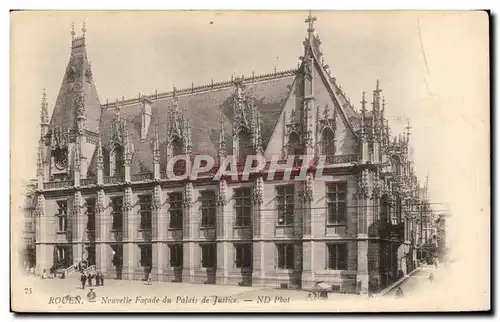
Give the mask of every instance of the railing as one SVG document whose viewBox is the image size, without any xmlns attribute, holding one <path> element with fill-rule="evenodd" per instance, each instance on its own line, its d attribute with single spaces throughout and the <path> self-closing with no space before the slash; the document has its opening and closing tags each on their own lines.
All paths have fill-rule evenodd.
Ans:
<svg viewBox="0 0 500 322">
<path fill-rule="evenodd" d="M 88 272 L 95 273 L 96 271 L 96 265 L 92 265 L 83 270 L 84 273 L 86 274 L 90 273 Z"/>
<path fill-rule="evenodd" d="M 75 265 L 70 265 L 72 266 L 67 267 L 69 268 L 63 269 L 64 275 L 66 277 L 72 273 L 75 272 Z"/>
<path fill-rule="evenodd" d="M 96 184 L 96 178 L 88 178 L 86 179 L 81 179 L 81 186 L 87 186 L 89 185 Z"/>
<path fill-rule="evenodd" d="M 73 180 L 68 180 L 64 181 L 60 181 L 46 182 L 43 184 L 44 189 L 53 189 L 69 187 L 73 186 L 74 182 Z"/>
<path fill-rule="evenodd" d="M 104 177 L 104 184 L 110 184 L 122 182 L 124 181 L 124 177 L 122 176 L 108 176 Z"/>
<path fill-rule="evenodd" d="M 132 181 L 141 181 L 152 180 L 153 178 L 153 173 L 142 173 L 138 174 L 132 175 Z"/>
<path fill-rule="evenodd" d="M 326 158 L 325 164 L 341 164 L 357 162 L 358 160 L 358 155 L 356 154 L 348 154 L 346 155 L 327 155 Z"/>
</svg>

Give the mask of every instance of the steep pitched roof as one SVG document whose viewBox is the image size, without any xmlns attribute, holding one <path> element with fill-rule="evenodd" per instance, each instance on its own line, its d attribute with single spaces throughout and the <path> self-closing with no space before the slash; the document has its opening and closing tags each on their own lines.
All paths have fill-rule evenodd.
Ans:
<svg viewBox="0 0 500 322">
<path fill-rule="evenodd" d="M 83 91 L 86 120 L 86 129 L 92 132 L 98 133 L 101 110 L 95 85 L 92 76 L 91 67 L 88 61 L 84 37 L 73 39 L 70 58 L 58 95 L 50 122 L 49 128 L 52 130 L 60 126 L 71 130 L 76 127 L 77 105 L 77 98 L 81 91 Z"/>
<path fill-rule="evenodd" d="M 192 150 L 194 154 L 198 153 L 216 156 L 219 146 L 220 116 L 222 111 L 223 117 L 227 150 L 230 151 L 232 147 L 232 134 L 233 106 L 235 95 L 235 87 L 232 82 L 223 82 L 210 85 L 176 91 L 179 109 L 185 109 L 185 115 L 190 121 L 192 130 Z M 165 167 L 166 161 L 167 113 L 173 101 L 173 91 L 161 94 L 146 96 L 152 103 L 151 110 L 152 116 L 146 140 L 141 141 L 141 126 L 142 104 L 140 99 L 132 99 L 125 101 L 103 105 L 100 123 L 100 130 L 104 151 L 109 150 L 111 135 L 111 127 L 109 126 L 116 117 L 116 106 L 120 107 L 119 117 L 129 123 L 129 140 L 134 146 L 134 153 L 132 161 L 131 174 L 152 172 L 154 126 L 157 122 L 159 127 L 160 149 L 160 164 Z M 287 71 L 246 78 L 244 78 L 245 94 L 255 96 L 255 103 L 260 112 L 263 149 L 267 146 L 273 130 L 278 120 L 296 74 L 296 69 Z M 95 166 L 96 162 L 92 161 L 91 168 Z"/>
</svg>

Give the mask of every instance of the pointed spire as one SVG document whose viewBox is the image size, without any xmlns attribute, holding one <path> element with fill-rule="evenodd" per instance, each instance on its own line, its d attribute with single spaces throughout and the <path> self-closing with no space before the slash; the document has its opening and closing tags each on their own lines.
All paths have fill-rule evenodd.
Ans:
<svg viewBox="0 0 500 322">
<path fill-rule="evenodd" d="M 42 152 L 42 143 L 40 142 L 38 147 L 37 150 L 37 176 L 40 177 L 44 175 L 44 170 Z"/>
<path fill-rule="evenodd" d="M 86 26 L 86 21 L 84 20 L 83 22 L 81 32 L 82 30 L 82 36 L 85 37 L 87 31 Z"/>
<path fill-rule="evenodd" d="M 317 18 L 312 16 L 312 12 L 310 10 L 308 16 L 305 20 L 304 22 L 308 24 L 308 28 L 307 31 L 310 39 L 312 37 L 315 30 L 314 27 L 314 23 L 317 19 Z"/>
<path fill-rule="evenodd" d="M 74 40 L 75 36 L 76 32 L 75 34 L 75 25 L 73 21 L 71 27 L 71 32 L 72 40 Z"/>
<path fill-rule="evenodd" d="M 185 119 L 185 152 L 187 155 L 191 155 L 192 149 L 191 127 L 190 121 L 187 119 Z"/>
<path fill-rule="evenodd" d="M 45 87 L 42 92 L 41 110 L 40 119 L 42 125 L 47 125 L 49 121 L 48 110 L 48 108 L 47 99 Z"/>
<path fill-rule="evenodd" d="M 261 126 L 260 117 L 260 113 L 259 109 L 257 109 L 256 116 L 257 127 L 256 128 L 257 146 L 257 153 L 262 153 L 262 137 Z"/>
<path fill-rule="evenodd" d="M 75 172 L 79 172 L 80 170 L 80 146 L 78 138 L 75 142 L 74 151 L 74 170 Z"/>
<path fill-rule="evenodd" d="M 102 147 L 101 136 L 99 136 L 98 144 L 97 148 L 97 152 L 96 165 L 98 169 L 103 169 L 104 167 L 104 162 L 103 158 Z"/>
<path fill-rule="evenodd" d="M 409 140 L 411 127 L 410 125 L 410 121 L 408 119 L 407 124 L 406 128 L 405 126 L 406 138 L 406 144 L 408 144 Z"/>
<path fill-rule="evenodd" d="M 226 155 L 226 145 L 225 140 L 224 121 L 224 117 L 222 111 L 220 112 L 219 121 L 220 126 L 219 137 L 219 157 L 225 157 Z"/>
<path fill-rule="evenodd" d="M 153 157 L 153 161 L 155 162 L 159 162 L 160 160 L 160 156 L 159 137 L 159 127 L 158 122 L 155 123 L 154 132 L 154 138 Z"/>
<path fill-rule="evenodd" d="M 362 95 L 361 108 L 362 115 L 361 122 L 361 135 L 363 136 L 365 135 L 365 131 L 366 113 L 366 104 L 365 93 L 363 90 Z"/>
<path fill-rule="evenodd" d="M 380 119 L 381 117 L 382 126 L 385 125 L 383 124 L 384 120 L 385 105 L 386 105 L 385 101 L 385 97 L 382 96 L 382 105 L 381 114 Z"/>
</svg>

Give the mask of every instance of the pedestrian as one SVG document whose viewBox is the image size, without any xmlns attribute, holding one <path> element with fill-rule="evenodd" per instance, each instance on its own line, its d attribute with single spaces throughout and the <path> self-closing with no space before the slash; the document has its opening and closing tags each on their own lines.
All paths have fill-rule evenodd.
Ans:
<svg viewBox="0 0 500 322">
<path fill-rule="evenodd" d="M 404 294 L 401 288 L 402 287 L 398 287 L 398 288 L 395 294 L 397 298 L 403 298 L 404 296 Z"/>
<path fill-rule="evenodd" d="M 97 288 L 100 284 L 100 276 L 99 272 L 96 272 L 95 277 L 95 281 L 96 281 L 95 285 Z"/>
<path fill-rule="evenodd" d="M 104 275 L 101 271 L 100 273 L 100 280 L 101 286 L 104 286 Z"/>
<path fill-rule="evenodd" d="M 47 279 L 47 273 L 46 269 L 43 269 L 42 275 L 42 279 Z"/>
<path fill-rule="evenodd" d="M 429 274 L 429 278 L 430 282 L 433 282 L 434 278 L 434 276 L 432 272 Z"/>
<path fill-rule="evenodd" d="M 85 289 L 85 285 L 87 278 L 87 276 L 83 273 L 82 272 L 81 277 L 82 289 Z"/>
<path fill-rule="evenodd" d="M 88 274 L 87 278 L 89 287 L 93 286 L 92 285 L 92 276 L 90 272 L 88 272 Z"/>
</svg>

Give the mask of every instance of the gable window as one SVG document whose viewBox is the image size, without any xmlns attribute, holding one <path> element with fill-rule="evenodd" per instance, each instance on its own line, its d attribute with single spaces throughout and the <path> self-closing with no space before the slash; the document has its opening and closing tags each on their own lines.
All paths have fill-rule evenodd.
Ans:
<svg viewBox="0 0 500 322">
<path fill-rule="evenodd" d="M 174 137 L 171 144 L 172 148 L 172 157 L 178 156 L 184 154 L 184 147 L 182 142 L 180 138 L 176 136 L 177 137 Z M 186 162 L 185 160 L 177 160 L 173 166 L 173 171 L 175 175 L 179 176 L 185 174 Z"/>
<path fill-rule="evenodd" d="M 123 226 L 122 220 L 123 218 L 123 208 L 122 210 L 123 202 L 123 197 L 114 197 L 111 199 L 112 205 L 112 230 L 121 231 Z"/>
<path fill-rule="evenodd" d="M 347 201 L 346 197 L 347 193 L 347 186 L 346 182 L 341 182 L 337 183 L 331 183 L 327 184 L 327 197 L 328 219 L 328 224 L 345 224 L 346 219 L 347 205 Z"/>
<path fill-rule="evenodd" d="M 86 199 L 87 219 L 87 225 L 86 229 L 89 231 L 94 231 L 95 229 L 95 202 L 96 202 L 94 198 L 88 198 L 90 199 Z"/>
<path fill-rule="evenodd" d="M 321 151 L 323 155 L 333 156 L 335 153 L 335 146 L 334 135 L 333 131 L 329 128 L 325 128 L 322 134 Z"/>
<path fill-rule="evenodd" d="M 294 219 L 294 185 L 285 185 L 276 187 L 277 199 L 278 221 L 278 225 L 293 225 Z"/>
<path fill-rule="evenodd" d="M 67 230 L 67 202 L 68 201 L 65 200 L 61 201 L 57 201 L 58 209 L 57 218 L 58 216 L 58 232 L 66 232 Z"/>
<path fill-rule="evenodd" d="M 251 226 L 251 188 L 240 188 L 235 190 L 234 200 L 235 214 L 235 227 L 246 227 Z"/>
<path fill-rule="evenodd" d="M 170 208 L 169 206 L 170 220 L 170 226 L 169 224 L 170 229 L 182 229 L 183 215 L 183 209 L 182 204 L 183 194 L 180 192 L 176 192 L 174 193 L 170 193 L 169 196 L 169 202 Z"/>
<path fill-rule="evenodd" d="M 152 198 L 150 194 L 146 195 L 139 196 L 140 212 L 140 229 L 143 230 L 151 230 L 152 226 L 151 222 L 152 218 L 151 206 L 152 200 Z"/>
<path fill-rule="evenodd" d="M 124 150 L 122 146 L 117 144 L 114 149 L 115 166 L 114 167 L 114 176 L 116 177 L 123 176 L 124 174 L 125 169 L 124 168 L 125 164 L 124 159 Z"/>
<path fill-rule="evenodd" d="M 290 269 L 294 268 L 295 257 L 294 254 L 294 244 L 290 243 L 283 243 L 285 244 L 281 244 L 277 245 L 278 259 L 278 268 L 285 269 Z"/>
<path fill-rule="evenodd" d="M 294 165 L 299 166 L 301 166 L 302 161 L 301 157 L 302 153 L 302 147 L 301 149 L 300 139 L 297 133 L 296 132 L 292 132 L 289 136 L 288 141 L 288 150 L 287 152 L 288 156 L 292 155 L 296 156 L 294 158 Z"/>
<path fill-rule="evenodd" d="M 331 244 L 327 244 L 328 256 L 328 269 L 333 270 L 347 270 L 347 243 L 333 243 Z"/>
<path fill-rule="evenodd" d="M 213 190 L 201 191 L 201 204 L 202 218 L 202 222 L 201 227 L 206 228 L 215 227 L 216 212 L 215 201 L 215 193 Z"/>
<path fill-rule="evenodd" d="M 239 147 L 238 154 L 238 164 L 245 164 L 246 160 L 246 157 L 253 154 L 253 142 L 251 134 L 249 132 L 246 128 L 242 128 L 239 133 L 238 138 L 238 143 Z"/>
</svg>

